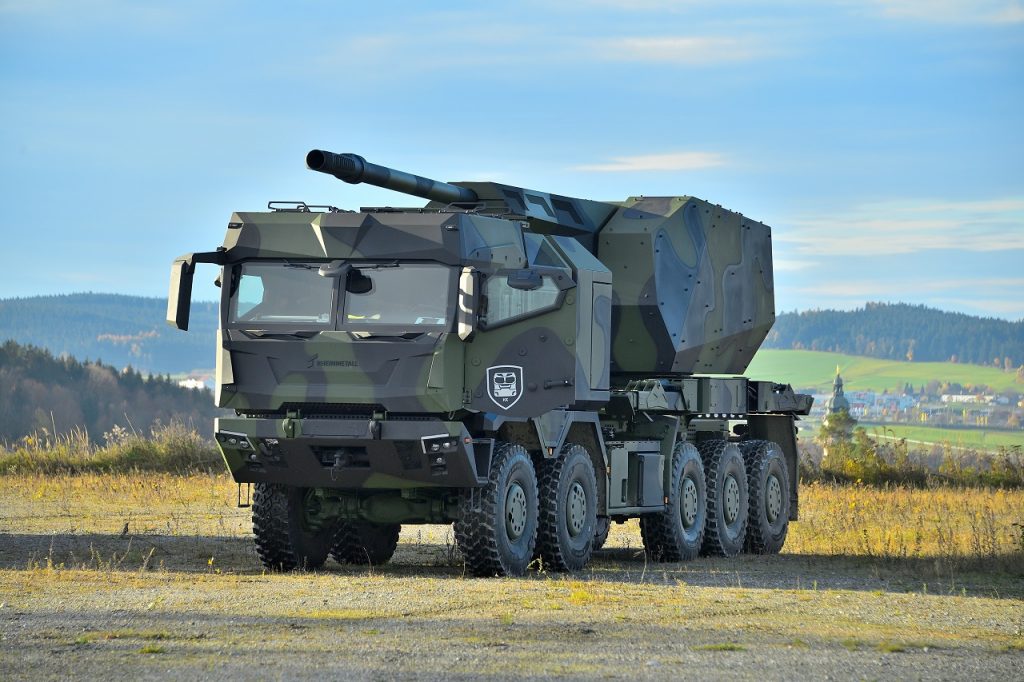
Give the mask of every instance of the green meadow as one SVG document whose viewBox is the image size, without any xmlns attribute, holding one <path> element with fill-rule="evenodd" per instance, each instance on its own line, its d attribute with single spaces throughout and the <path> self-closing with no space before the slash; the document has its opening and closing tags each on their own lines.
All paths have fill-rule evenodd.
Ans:
<svg viewBox="0 0 1024 682">
<path fill-rule="evenodd" d="M 913 443 L 948 444 L 955 448 L 962 448 L 984 450 L 995 450 L 1001 447 L 1024 447 L 1024 431 L 1013 431 L 984 429 L 956 429 L 888 423 L 884 424 L 861 423 L 871 437 L 888 440 L 904 438 Z"/>
<path fill-rule="evenodd" d="M 842 375 L 846 389 L 852 391 L 901 391 L 908 382 L 917 389 L 933 380 L 970 386 L 987 385 L 998 392 L 1010 389 L 1024 393 L 1024 384 L 1017 380 L 1016 374 L 992 367 L 945 362 L 902 362 L 818 351 L 761 349 L 755 356 L 746 374 L 753 379 L 765 379 L 792 384 L 794 388 L 819 392 L 830 392 L 837 365 Z"/>
</svg>

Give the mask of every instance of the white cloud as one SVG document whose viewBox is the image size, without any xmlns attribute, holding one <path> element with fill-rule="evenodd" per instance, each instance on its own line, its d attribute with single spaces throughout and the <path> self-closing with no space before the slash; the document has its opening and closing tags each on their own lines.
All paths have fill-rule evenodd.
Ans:
<svg viewBox="0 0 1024 682">
<path fill-rule="evenodd" d="M 799 272 L 817 267 L 821 264 L 815 261 L 780 258 L 773 258 L 773 269 L 777 272 Z"/>
<path fill-rule="evenodd" d="M 1024 22 L 1024 5 L 1015 0 L 873 0 L 873 3 L 883 16 L 895 19 L 906 19 L 934 23 L 951 23 L 1012 24 Z"/>
<path fill-rule="evenodd" d="M 788 286 L 783 293 L 787 304 L 799 309 L 818 308 L 850 309 L 862 306 L 865 301 L 898 301 L 923 304 L 937 308 L 998 317 L 1011 320 L 1024 319 L 1024 302 L 1018 294 L 1024 287 L 1024 278 L 1016 277 L 991 278 L 981 277 L 973 278 L 965 277 L 946 279 L 939 277 L 887 277 L 885 273 L 873 272 L 867 277 L 851 277 L 845 281 L 820 281 L 808 286 Z"/>
<path fill-rule="evenodd" d="M 689 65 L 703 65 L 744 61 L 766 56 L 769 51 L 760 46 L 753 39 L 709 36 L 665 36 L 661 37 L 628 37 L 599 39 L 591 42 L 591 50 L 600 58 L 610 61 L 654 62 Z"/>
<path fill-rule="evenodd" d="M 894 292 L 911 291 L 917 294 L 930 294 L 964 290 L 1002 292 L 1024 290 L 1024 278 L 979 278 L 926 279 L 858 281 L 854 287 L 848 282 L 820 282 L 811 287 L 798 289 L 804 293 L 828 296 L 848 296 L 859 299 L 867 297 L 883 297 L 892 296 Z M 1017 300 L 1016 307 L 1021 307 L 1021 302 Z M 978 300 L 972 299 L 975 305 Z"/>
<path fill-rule="evenodd" d="M 793 244 L 798 255 L 895 255 L 942 249 L 982 252 L 1024 249 L 1024 199 L 1015 197 L 988 201 L 910 201 L 867 204 L 825 215 L 801 216 L 789 222 L 787 229 L 778 232 L 775 240 Z"/>
<path fill-rule="evenodd" d="M 972 308 L 992 314 L 993 316 L 1002 317 L 1013 320 L 1018 319 L 1024 320 L 1024 305 L 1022 305 L 1021 300 L 1016 298 L 1003 300 L 998 300 L 990 298 L 943 298 L 933 299 L 935 303 L 942 306 L 946 309 L 951 309 L 955 310 Z"/>
<path fill-rule="evenodd" d="M 862 14 L 879 15 L 891 19 L 935 23 L 1012 24 L 1024 22 L 1024 4 L 1019 0 L 831 0 L 831 4 Z M 603 8 L 633 13 L 683 14 L 696 11 L 721 12 L 727 7 L 730 13 L 737 8 L 751 16 L 756 11 L 765 9 L 765 5 L 749 0 L 564 0 L 562 6 L 596 9 Z M 781 7 L 799 11 L 801 7 L 815 9 L 827 3 L 820 0 L 785 0 L 771 4 L 777 9 Z"/>
<path fill-rule="evenodd" d="M 652 171 L 684 171 L 701 169 L 726 165 L 726 160 L 722 155 L 711 152 L 690 151 L 660 154 L 642 155 L 623 157 L 614 157 L 610 162 L 575 166 L 571 170 L 589 172 L 629 172 Z"/>
</svg>

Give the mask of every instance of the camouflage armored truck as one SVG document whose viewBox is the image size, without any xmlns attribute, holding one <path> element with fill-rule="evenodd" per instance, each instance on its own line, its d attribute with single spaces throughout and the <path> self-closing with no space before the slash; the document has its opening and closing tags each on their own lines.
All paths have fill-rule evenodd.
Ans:
<svg viewBox="0 0 1024 682">
<path fill-rule="evenodd" d="M 638 517 L 646 551 L 653 560 L 678 561 L 699 556 L 779 552 L 798 510 L 796 418 L 809 412 L 812 399 L 784 385 L 741 377 L 775 319 L 770 231 L 768 226 L 694 197 L 633 197 L 617 203 L 585 200 L 490 182 L 443 183 L 370 163 L 356 155 L 313 150 L 306 157 L 308 167 L 350 183 L 365 182 L 430 200 L 421 208 L 363 208 L 359 212 L 273 201 L 266 212 L 233 213 L 222 247 L 177 258 L 172 267 L 167 322 L 186 330 L 195 264 L 219 265 L 221 298 L 216 364 L 216 404 L 237 414 L 215 422 L 215 438 L 235 481 L 252 485 L 253 530 L 260 560 L 270 569 L 317 568 L 330 556 L 341 563 L 378 564 L 392 558 L 402 524 L 451 523 L 468 570 L 477 575 L 522 575 L 534 561 L 547 569 L 579 571 L 604 542 L 610 523 Z"/>
</svg>

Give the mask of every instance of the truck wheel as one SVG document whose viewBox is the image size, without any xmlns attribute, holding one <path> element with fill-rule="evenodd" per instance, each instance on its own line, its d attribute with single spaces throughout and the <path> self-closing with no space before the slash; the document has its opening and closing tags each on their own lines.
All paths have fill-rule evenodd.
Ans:
<svg viewBox="0 0 1024 682">
<path fill-rule="evenodd" d="M 288 571 L 300 568 L 309 570 L 322 567 L 331 548 L 334 529 L 333 525 L 316 529 L 307 527 L 305 507 L 308 489 L 275 484 L 256 483 L 253 500 L 253 527 L 257 552 L 262 563 L 267 569 L 275 571 Z"/>
<path fill-rule="evenodd" d="M 790 514 L 789 477 L 782 449 L 774 442 L 762 440 L 751 440 L 740 444 L 744 456 L 747 470 L 750 505 L 745 551 L 759 554 L 773 554 L 781 551 L 786 539 Z"/>
<path fill-rule="evenodd" d="M 700 455 L 696 447 L 688 443 L 679 443 L 673 452 L 671 488 L 667 491 L 668 504 L 663 512 L 640 516 L 640 528 L 646 553 L 653 561 L 674 562 L 694 559 L 698 556 L 704 540 L 707 515 L 707 485 Z"/>
<path fill-rule="evenodd" d="M 476 576 L 493 576 L 497 575 L 522 576 L 533 558 L 538 526 L 538 492 L 536 475 L 531 458 L 523 446 L 505 442 L 495 442 L 488 483 L 485 487 L 465 489 L 461 495 L 458 518 L 454 525 L 456 542 L 465 559 L 468 570 Z"/>
<path fill-rule="evenodd" d="M 562 448 L 560 456 L 542 461 L 538 468 L 538 476 L 540 497 L 539 522 L 536 555 L 542 559 L 544 567 L 559 571 L 579 571 L 590 561 L 594 545 L 597 517 L 597 482 L 590 454 L 582 445 L 569 443 Z"/>
<path fill-rule="evenodd" d="M 401 525 L 396 523 L 380 524 L 352 521 L 343 521 L 338 524 L 331 553 L 335 560 L 342 564 L 371 565 L 380 565 L 390 560 L 394 553 L 398 543 Z"/>
<path fill-rule="evenodd" d="M 736 556 L 744 547 L 749 510 L 748 484 L 743 456 L 737 445 L 723 440 L 708 440 L 697 446 L 703 461 L 706 476 L 707 504 L 707 522 L 704 539 L 701 550 L 703 554 L 729 557 Z"/>
<path fill-rule="evenodd" d="M 598 516 L 596 522 L 596 527 L 593 548 L 594 551 L 600 550 L 605 544 L 609 536 L 611 524 L 611 519 L 607 516 Z"/>
</svg>

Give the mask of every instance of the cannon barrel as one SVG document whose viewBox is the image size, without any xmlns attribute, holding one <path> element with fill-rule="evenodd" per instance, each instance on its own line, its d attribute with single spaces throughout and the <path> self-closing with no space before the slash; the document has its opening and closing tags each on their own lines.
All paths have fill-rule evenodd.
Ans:
<svg viewBox="0 0 1024 682">
<path fill-rule="evenodd" d="M 366 183 L 404 193 L 448 204 L 455 203 L 474 203 L 479 201 L 478 196 L 473 190 L 393 169 L 368 162 L 361 156 L 349 153 L 340 154 L 322 150 L 311 150 L 306 157 L 306 166 L 312 170 L 332 175 L 337 178 L 351 184 Z"/>
</svg>

